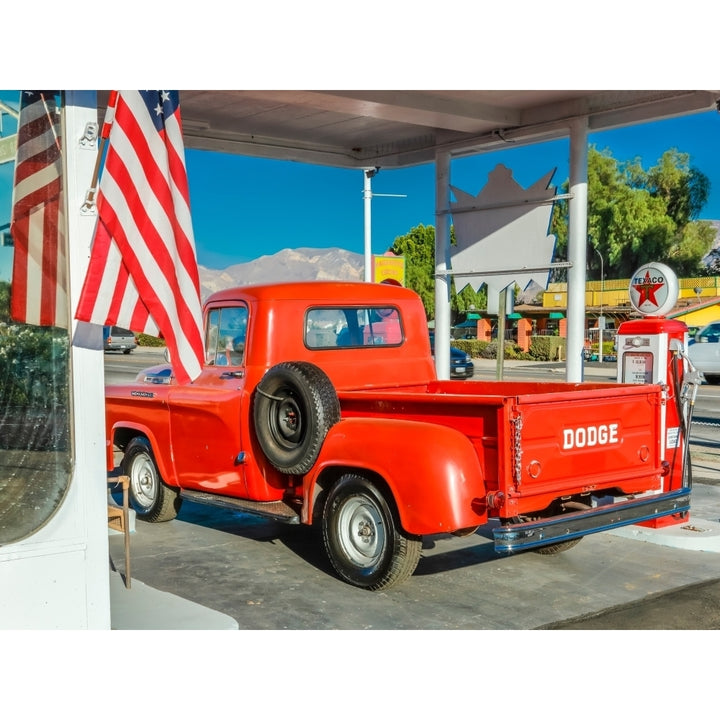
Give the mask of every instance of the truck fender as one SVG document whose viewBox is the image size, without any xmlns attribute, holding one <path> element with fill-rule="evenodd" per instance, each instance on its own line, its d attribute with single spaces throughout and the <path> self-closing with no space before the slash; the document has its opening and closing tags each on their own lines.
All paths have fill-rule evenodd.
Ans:
<svg viewBox="0 0 720 720">
<path fill-rule="evenodd" d="M 107 443 L 107 467 L 111 472 L 114 468 L 114 454 L 113 450 L 114 440 L 117 434 L 124 434 L 129 439 L 138 436 L 142 436 L 146 437 L 151 446 L 155 462 L 163 481 L 168 485 L 177 487 L 178 483 L 172 465 L 167 463 L 163 453 L 158 451 L 162 445 L 151 429 L 144 425 L 137 423 L 124 421 L 126 422 L 117 423 L 112 426 Z"/>
<path fill-rule="evenodd" d="M 312 504 L 321 492 L 321 487 L 329 477 L 338 477 L 340 472 L 351 471 L 377 479 L 380 485 L 385 485 L 396 507 L 401 525 L 406 532 L 417 535 L 451 532 L 484 524 L 487 520 L 486 495 L 484 475 L 474 448 L 468 437 L 455 429 L 438 424 L 392 418 L 348 418 L 340 421 L 330 429 L 314 468 L 305 478 L 305 488 L 309 517 L 313 515 Z"/>
</svg>

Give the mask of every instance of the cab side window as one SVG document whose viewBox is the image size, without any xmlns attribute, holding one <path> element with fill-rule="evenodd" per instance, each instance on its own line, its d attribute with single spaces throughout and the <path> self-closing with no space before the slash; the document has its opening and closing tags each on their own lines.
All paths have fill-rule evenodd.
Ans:
<svg viewBox="0 0 720 720">
<path fill-rule="evenodd" d="M 205 339 L 206 364 L 236 367 L 243 365 L 247 327 L 248 311 L 246 306 L 242 305 L 216 309 L 212 309 L 208 315 Z"/>
<path fill-rule="evenodd" d="M 342 347 L 393 346 L 400 345 L 404 338 L 402 322 L 397 308 L 386 306 L 368 307 L 313 308 L 307 312 L 305 335 L 305 344 L 311 349 L 320 349 Z"/>
</svg>

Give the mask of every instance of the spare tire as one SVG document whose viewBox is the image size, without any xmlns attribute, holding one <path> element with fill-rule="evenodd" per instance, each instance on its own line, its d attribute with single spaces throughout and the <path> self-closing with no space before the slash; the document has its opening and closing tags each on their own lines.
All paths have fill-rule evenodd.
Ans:
<svg viewBox="0 0 720 720">
<path fill-rule="evenodd" d="M 340 406 L 334 387 L 326 374 L 318 366 L 305 362 L 285 362 L 272 367 L 259 382 L 254 395 L 253 415 L 255 434 L 263 453 L 273 467 L 286 474 L 304 474 L 312 467 L 316 460 L 328 431 L 340 418 Z"/>
</svg>

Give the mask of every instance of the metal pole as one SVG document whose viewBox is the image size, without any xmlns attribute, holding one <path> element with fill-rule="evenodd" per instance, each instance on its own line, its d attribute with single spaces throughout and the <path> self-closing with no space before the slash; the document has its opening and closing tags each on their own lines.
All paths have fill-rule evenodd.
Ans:
<svg viewBox="0 0 720 720">
<path fill-rule="evenodd" d="M 508 286 L 500 291 L 498 311 L 497 338 L 496 376 L 497 381 L 503 380 L 504 372 L 504 348 L 506 325 L 506 313 Z"/>
<path fill-rule="evenodd" d="M 568 271 L 567 345 L 566 378 L 570 383 L 582 381 L 582 363 L 585 323 L 586 254 L 587 240 L 587 194 L 588 178 L 587 163 L 588 151 L 587 147 L 588 125 L 587 117 L 580 117 L 570 123 L 570 192 L 573 197 L 569 201 L 569 222 L 568 259 L 573 265 Z"/>
<path fill-rule="evenodd" d="M 372 244 L 371 239 L 372 235 L 371 226 L 371 202 L 372 198 L 371 179 L 378 171 L 374 168 L 363 168 L 364 182 L 364 189 L 363 193 L 364 203 L 364 278 L 365 282 L 371 282 L 372 278 L 372 267 L 371 263 L 372 257 Z"/>
<path fill-rule="evenodd" d="M 599 364 L 603 362 L 603 350 L 604 332 L 605 322 L 603 314 L 603 304 L 604 282 L 604 265 L 603 258 L 600 252 L 595 247 L 595 251 L 598 255 L 601 263 L 601 287 L 600 312 L 598 322 L 599 347 L 598 360 Z"/>
<path fill-rule="evenodd" d="M 371 202 L 373 197 L 408 197 L 404 194 L 373 194 L 371 187 L 371 179 L 379 173 L 381 167 L 363 168 L 364 180 L 364 189 L 363 193 L 364 203 L 364 279 L 367 283 L 372 281 L 372 241 Z"/>
<path fill-rule="evenodd" d="M 447 273 L 450 263 L 450 224 L 448 211 L 450 206 L 450 154 L 438 151 L 435 158 L 436 213 L 435 262 L 435 362 L 438 379 L 450 379 L 450 296 L 451 279 Z"/>
</svg>

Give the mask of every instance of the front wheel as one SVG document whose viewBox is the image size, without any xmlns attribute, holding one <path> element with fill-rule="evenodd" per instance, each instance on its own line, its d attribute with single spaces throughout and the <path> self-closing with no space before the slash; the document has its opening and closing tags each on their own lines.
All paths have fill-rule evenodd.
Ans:
<svg viewBox="0 0 720 720">
<path fill-rule="evenodd" d="M 162 522 L 174 519 L 178 513 L 181 503 L 178 490 L 167 485 L 163 482 L 159 472 L 149 443 L 146 438 L 136 437 L 130 441 L 125 451 L 121 466 L 122 474 L 129 476 L 130 500 L 131 504 L 136 513 L 138 518 L 150 522 Z"/>
<path fill-rule="evenodd" d="M 369 590 L 381 590 L 401 582 L 412 575 L 420 559 L 421 539 L 403 532 L 384 496 L 370 481 L 358 475 L 346 474 L 330 490 L 323 510 L 322 527 L 325 548 L 332 566 L 341 578 L 352 585 Z"/>
</svg>

